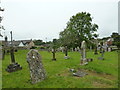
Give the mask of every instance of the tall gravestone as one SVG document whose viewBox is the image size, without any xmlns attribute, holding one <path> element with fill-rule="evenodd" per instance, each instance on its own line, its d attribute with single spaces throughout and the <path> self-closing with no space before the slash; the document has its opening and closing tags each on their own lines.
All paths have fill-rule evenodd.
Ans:
<svg viewBox="0 0 120 90">
<path fill-rule="evenodd" d="M 81 65 L 89 64 L 88 63 L 86 57 L 86 42 L 84 41 L 82 41 L 81 46 Z"/>
<path fill-rule="evenodd" d="M 38 51 L 34 49 L 32 49 L 28 52 L 27 57 L 27 61 L 29 65 L 30 72 L 30 76 L 31 78 L 32 84 L 34 84 L 43 80 L 46 78 L 46 74 L 44 68 L 43 69 L 42 59 Z"/>
<path fill-rule="evenodd" d="M 104 51 L 105 53 L 103 46 L 101 52 L 101 57 L 98 57 L 98 60 L 104 60 Z"/>
<path fill-rule="evenodd" d="M 97 46 L 95 46 L 95 52 L 94 53 L 95 55 L 98 54 L 97 50 Z"/>
<path fill-rule="evenodd" d="M 109 46 L 108 48 L 108 52 L 111 52 L 111 48 Z"/>
<path fill-rule="evenodd" d="M 20 66 L 21 65 L 16 62 L 15 61 L 14 50 L 12 36 L 12 31 L 10 32 L 11 34 L 11 45 L 10 50 L 11 60 L 11 64 L 7 66 L 6 71 L 9 72 L 14 72 L 18 70 L 21 70 L 23 68 Z"/>
<path fill-rule="evenodd" d="M 52 60 L 55 61 L 56 61 L 55 55 L 56 51 L 54 47 L 52 50 L 53 56 Z"/>
<path fill-rule="evenodd" d="M 68 54 L 68 49 L 66 45 L 65 48 L 65 54 L 64 59 L 69 59 Z"/>
</svg>

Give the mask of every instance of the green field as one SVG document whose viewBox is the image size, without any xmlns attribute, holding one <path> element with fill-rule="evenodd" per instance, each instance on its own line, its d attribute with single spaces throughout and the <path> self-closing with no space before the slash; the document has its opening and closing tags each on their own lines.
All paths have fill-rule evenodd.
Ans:
<svg viewBox="0 0 120 90">
<path fill-rule="evenodd" d="M 29 50 L 19 50 L 19 51 L 15 53 L 16 62 L 17 62 L 21 65 L 23 69 L 19 71 L 11 73 L 6 72 L 5 70 L 10 63 L 10 56 L 8 53 L 5 57 L 5 60 L 3 60 L 2 65 L 2 87 L 5 88 L 117 88 L 118 86 L 118 55 L 117 51 L 110 52 L 106 52 L 104 55 L 105 60 L 101 61 L 102 60 L 97 60 L 98 57 L 101 56 L 100 54 L 96 55 L 95 56 L 93 52 L 87 52 L 87 58 L 93 58 L 94 60 L 93 62 L 89 62 L 89 64 L 85 66 L 80 66 L 80 59 L 81 57 L 79 52 L 69 52 L 68 54 L 70 57 L 70 59 L 65 60 L 64 57 L 64 53 L 60 52 L 58 52 L 56 53 L 56 57 L 57 61 L 52 61 L 52 53 L 50 53 L 46 51 L 40 51 L 40 53 L 42 57 L 43 64 L 47 74 L 47 78 L 43 81 L 33 85 L 30 82 L 30 74 L 28 66 L 28 64 L 26 61 L 26 55 L 28 51 Z M 69 71 L 71 68 L 78 69 L 82 69 L 84 70 L 89 74 L 83 77 L 76 77 L 71 75 L 73 74 Z"/>
</svg>

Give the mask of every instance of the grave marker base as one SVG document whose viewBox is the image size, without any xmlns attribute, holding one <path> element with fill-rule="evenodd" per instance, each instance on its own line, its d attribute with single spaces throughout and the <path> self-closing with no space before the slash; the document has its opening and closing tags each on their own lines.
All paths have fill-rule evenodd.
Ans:
<svg viewBox="0 0 120 90">
<path fill-rule="evenodd" d="M 22 69 L 22 67 L 17 63 L 12 63 L 14 64 L 10 64 L 7 68 L 6 71 L 9 72 L 14 72 Z"/>
<path fill-rule="evenodd" d="M 64 59 L 69 59 L 69 57 L 68 56 L 64 56 Z"/>
<path fill-rule="evenodd" d="M 54 61 L 56 61 L 56 58 L 53 58 L 55 59 L 51 59 Z"/>
</svg>

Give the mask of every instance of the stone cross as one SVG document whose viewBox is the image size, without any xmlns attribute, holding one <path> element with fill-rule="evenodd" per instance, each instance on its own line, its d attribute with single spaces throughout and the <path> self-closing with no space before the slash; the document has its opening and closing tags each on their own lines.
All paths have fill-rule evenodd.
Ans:
<svg viewBox="0 0 120 90">
<path fill-rule="evenodd" d="M 89 64 L 88 63 L 86 60 L 86 42 L 84 41 L 82 41 L 81 46 L 81 58 L 82 56 L 81 61 L 81 65 Z"/>
<path fill-rule="evenodd" d="M 11 64 L 7 66 L 7 67 L 6 71 L 9 72 L 14 72 L 18 70 L 21 70 L 23 68 L 19 65 L 21 64 L 17 64 L 19 63 L 15 62 L 14 51 L 14 50 L 12 36 L 12 31 L 10 32 L 11 34 L 11 45 L 10 50 L 11 60 Z"/>
<path fill-rule="evenodd" d="M 43 69 L 42 59 L 38 51 L 34 49 L 32 49 L 28 52 L 27 57 L 27 61 L 29 65 L 30 72 L 30 76 L 32 81 L 32 84 L 34 84 L 43 80 L 46 78 L 46 74 L 44 68 Z"/>
</svg>

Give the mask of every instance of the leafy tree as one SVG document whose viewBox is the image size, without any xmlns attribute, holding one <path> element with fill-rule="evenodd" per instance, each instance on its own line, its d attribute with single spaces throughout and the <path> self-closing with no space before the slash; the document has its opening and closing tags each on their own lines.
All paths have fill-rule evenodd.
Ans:
<svg viewBox="0 0 120 90">
<path fill-rule="evenodd" d="M 120 50 L 120 35 L 117 33 L 112 33 L 111 37 L 114 39 L 113 44 L 114 45 L 116 45 Z"/>
<path fill-rule="evenodd" d="M 62 45 L 69 45 L 71 44 L 77 46 L 75 45 L 80 45 L 80 44 L 83 40 L 88 41 L 97 36 L 98 35 L 94 33 L 97 31 L 98 27 L 98 25 L 96 24 L 92 24 L 92 20 L 91 15 L 90 13 L 82 12 L 81 13 L 77 13 L 76 15 L 71 17 L 67 24 L 66 29 L 65 27 L 64 31 L 60 32 L 60 39 L 62 43 Z"/>
<path fill-rule="evenodd" d="M 39 39 L 40 40 L 34 40 L 35 45 L 42 45 L 46 43 L 44 42 L 43 41 Z"/>
</svg>

